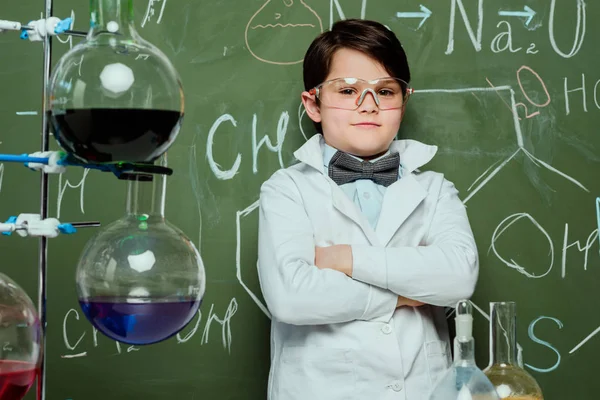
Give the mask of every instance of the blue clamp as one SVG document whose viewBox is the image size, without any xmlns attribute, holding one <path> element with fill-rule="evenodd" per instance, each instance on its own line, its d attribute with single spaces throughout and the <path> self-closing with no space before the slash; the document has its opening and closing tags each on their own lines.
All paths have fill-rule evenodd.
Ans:
<svg viewBox="0 0 600 400">
<path fill-rule="evenodd" d="M 17 216 L 12 216 L 5 222 L 8 223 L 16 224 L 17 220 Z M 2 232 L 2 235 L 9 236 L 13 233 L 11 232 Z"/>
<path fill-rule="evenodd" d="M 22 31 L 20 35 L 20 39 L 24 40 L 28 40 L 29 39 L 29 35 L 27 30 L 23 28 L 22 27 Z M 27 23 L 28 26 L 31 26 L 35 21 L 33 20 Z"/>
<path fill-rule="evenodd" d="M 31 168 L 28 166 L 29 162 L 28 161 L 25 161 L 24 163 L 23 161 L 23 165 L 32 171 L 35 171 L 35 169 Z M 28 157 L 29 155 L 27 154 L 23 154 L 20 156 L 24 157 Z"/>
<path fill-rule="evenodd" d="M 72 22 L 72 18 L 69 17 L 59 22 L 56 26 L 54 30 L 55 34 L 61 34 L 70 29 Z"/>
<path fill-rule="evenodd" d="M 58 229 L 60 233 L 65 234 L 73 234 L 77 232 L 77 230 L 72 224 L 66 223 L 62 223 L 57 226 L 57 230 Z"/>
</svg>

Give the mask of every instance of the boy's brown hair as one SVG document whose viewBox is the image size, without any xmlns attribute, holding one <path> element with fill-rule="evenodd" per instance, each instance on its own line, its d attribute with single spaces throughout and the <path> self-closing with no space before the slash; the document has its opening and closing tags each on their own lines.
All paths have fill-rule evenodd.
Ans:
<svg viewBox="0 0 600 400">
<path fill-rule="evenodd" d="M 394 33 L 379 22 L 359 19 L 348 19 L 335 22 L 330 31 L 323 32 L 311 43 L 305 55 L 303 65 L 303 76 L 305 91 L 310 90 L 324 81 L 328 75 L 333 57 L 337 50 L 344 48 L 359 51 L 379 62 L 392 77 L 401 79 L 408 83 L 410 82 L 410 71 L 406 55 L 400 42 Z M 315 123 L 318 132 L 321 132 L 321 123 Z"/>
</svg>

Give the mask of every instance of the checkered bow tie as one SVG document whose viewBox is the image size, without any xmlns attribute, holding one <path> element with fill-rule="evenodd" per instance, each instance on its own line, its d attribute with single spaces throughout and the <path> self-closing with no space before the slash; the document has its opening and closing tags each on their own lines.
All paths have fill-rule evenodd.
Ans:
<svg viewBox="0 0 600 400">
<path fill-rule="evenodd" d="M 374 162 L 366 161 L 361 161 L 343 152 L 337 151 L 332 158 L 329 164 L 328 171 L 329 176 L 336 184 L 341 185 L 361 179 L 367 179 L 371 180 L 377 184 L 387 187 L 398 180 L 398 170 L 400 162 L 398 153 L 392 153 Z"/>
</svg>

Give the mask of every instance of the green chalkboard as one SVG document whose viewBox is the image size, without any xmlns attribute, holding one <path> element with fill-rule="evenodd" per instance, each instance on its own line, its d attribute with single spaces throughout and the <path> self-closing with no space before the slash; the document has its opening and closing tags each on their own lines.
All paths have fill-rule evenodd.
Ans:
<svg viewBox="0 0 600 400">
<path fill-rule="evenodd" d="M 313 37 L 340 18 L 363 17 L 383 22 L 401 38 L 410 59 L 414 89 L 399 136 L 438 145 L 439 153 L 427 167 L 445 173 L 457 186 L 466 205 L 478 244 L 481 264 L 479 283 L 473 302 L 482 310 L 476 314 L 477 359 L 481 367 L 487 365 L 487 302 L 512 299 L 518 304 L 518 337 L 528 369 L 540 383 L 547 399 L 594 399 L 600 388 L 593 371 L 600 348 L 600 315 L 597 309 L 600 263 L 594 200 L 600 192 L 600 136 L 596 130 L 600 122 L 598 27 L 593 20 L 600 12 L 597 2 L 578 0 L 456 0 L 415 2 L 406 0 L 247 0 L 243 1 L 135 0 L 136 21 L 141 35 L 165 51 L 181 74 L 186 96 L 186 117 L 180 136 L 169 152 L 169 163 L 175 172 L 168 182 L 166 216 L 192 239 L 202 253 L 208 281 L 201 313 L 178 337 L 148 348 L 121 346 L 95 333 L 79 311 L 74 282 L 75 266 L 81 249 L 94 232 L 89 230 L 49 241 L 47 388 L 48 400 L 152 399 L 265 399 L 269 364 L 269 320 L 256 277 L 257 203 L 260 184 L 278 169 L 294 163 L 292 152 L 315 132 L 300 106 L 302 56 Z M 41 125 L 42 45 L 20 41 L 17 33 L 0 34 L 0 150 L 7 153 L 24 153 L 39 150 Z M 61 177 L 50 177 L 50 215 L 65 221 L 99 220 L 106 225 L 124 213 L 124 183 L 99 172 L 74 169 Z M 0 217 L 39 210 L 39 175 L 15 164 L 5 164 L 1 167 Z M 2 270 L 20 283 L 33 298 L 37 297 L 37 240 L 14 237 L 1 238 Z M 0 18 L 25 22 L 39 17 L 44 1 L 0 2 Z M 53 13 L 60 17 L 75 16 L 75 29 L 88 29 L 87 1 L 55 0 Z M 54 62 L 69 48 L 71 42 L 54 40 Z"/>
</svg>

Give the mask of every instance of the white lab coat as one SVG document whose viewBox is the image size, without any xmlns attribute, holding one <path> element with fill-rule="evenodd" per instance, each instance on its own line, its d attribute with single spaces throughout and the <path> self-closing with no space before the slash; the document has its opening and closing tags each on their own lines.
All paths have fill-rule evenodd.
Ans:
<svg viewBox="0 0 600 400">
<path fill-rule="evenodd" d="M 268 400 L 426 400 L 433 385 L 451 363 L 448 333 L 443 306 L 454 306 L 457 301 L 472 296 L 478 274 L 478 259 L 476 247 L 464 207 L 453 185 L 437 172 L 416 172 L 418 168 L 431 160 L 438 148 L 410 140 L 393 141 L 391 151 L 400 153 L 402 178 L 386 189 L 377 228 L 373 229 L 357 207 L 323 171 L 322 135 L 315 135 L 294 154 L 300 163 L 278 171 L 262 185 L 260 201 L 258 270 L 262 292 L 272 315 L 271 338 L 271 363 L 268 392 Z M 332 269 L 320 269 L 315 266 L 315 245 L 351 244 L 353 253 L 353 278 Z M 395 308 L 398 295 L 425 302 L 425 306 Z"/>
</svg>

